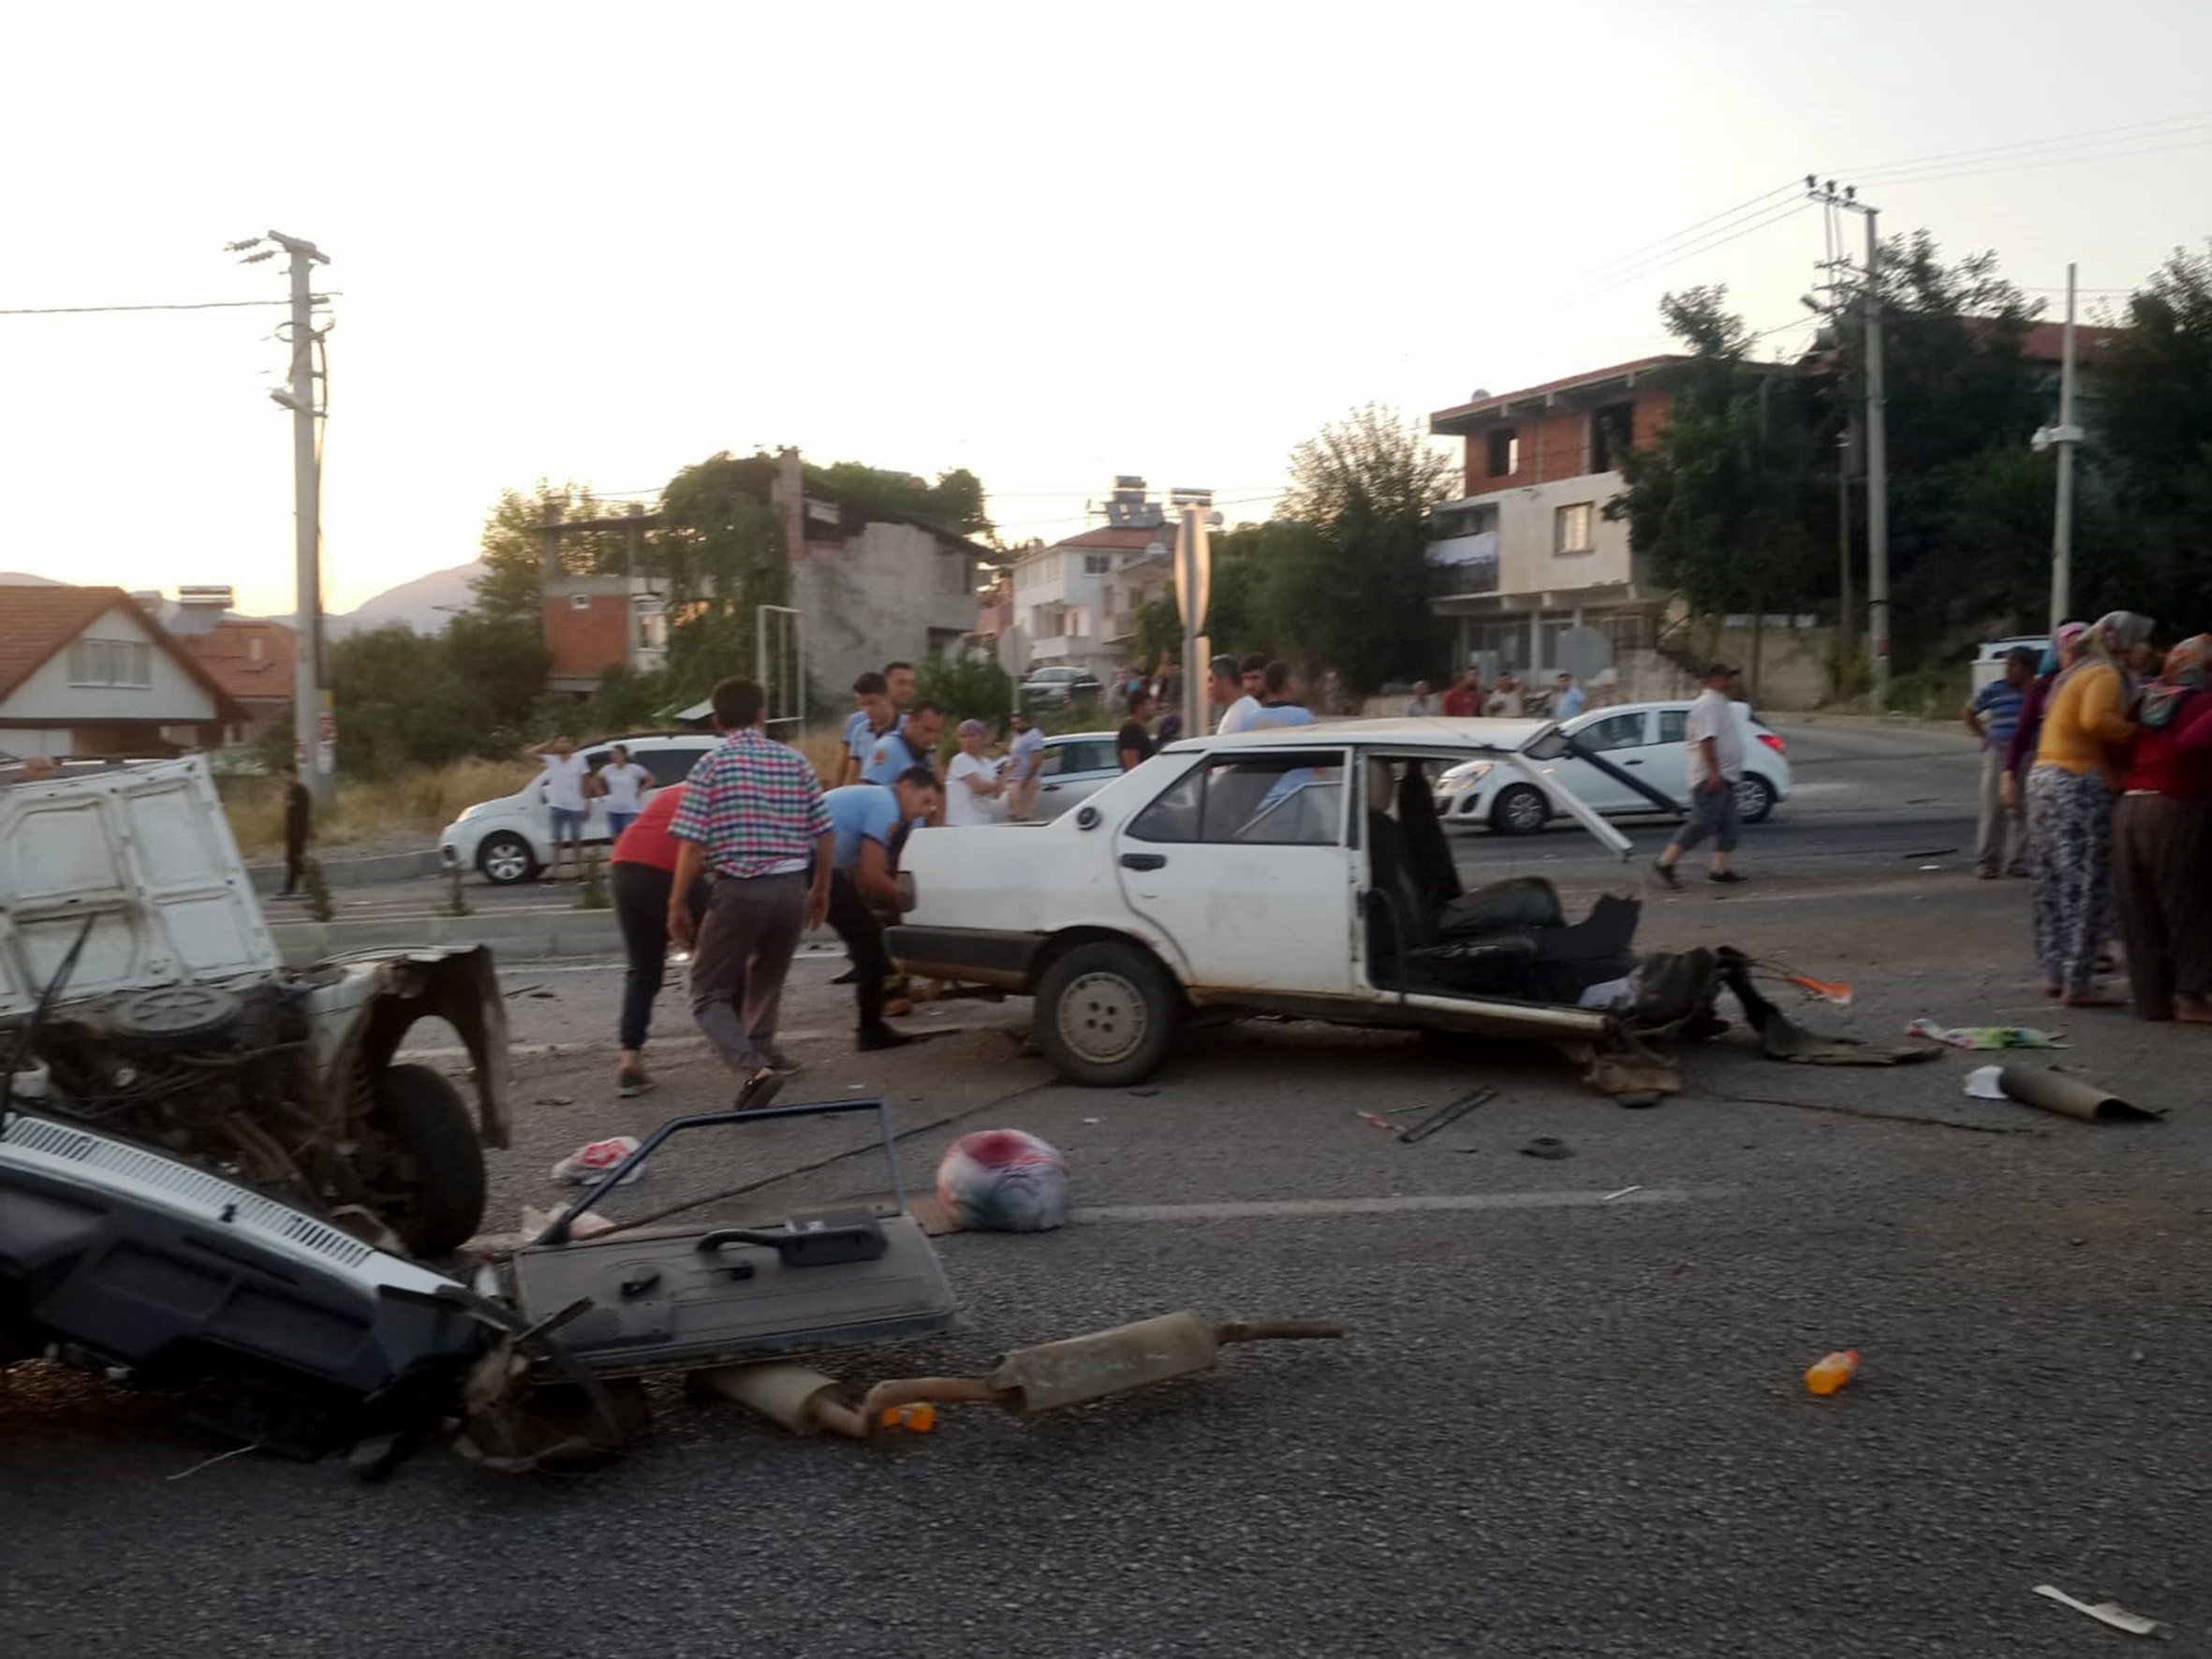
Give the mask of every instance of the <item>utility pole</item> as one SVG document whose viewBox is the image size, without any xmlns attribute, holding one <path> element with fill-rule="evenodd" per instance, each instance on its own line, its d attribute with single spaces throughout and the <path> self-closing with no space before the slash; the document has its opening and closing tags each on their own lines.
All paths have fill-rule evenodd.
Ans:
<svg viewBox="0 0 2212 1659">
<path fill-rule="evenodd" d="M 2058 449 L 2050 602 L 2050 626 L 2054 634 L 2065 617 L 2071 603 L 2071 551 L 2072 521 L 2074 452 L 2084 434 L 2074 419 L 2075 360 L 2076 264 L 2068 265 L 2058 426 L 2038 430 L 2032 444 L 2039 450 L 2056 445 Z"/>
<path fill-rule="evenodd" d="M 1865 310 L 1867 531 L 1868 553 L 1867 593 L 1869 641 L 1872 648 L 1872 697 L 1877 712 L 1886 710 L 1890 686 L 1891 631 L 1887 507 L 1887 472 L 1883 358 L 1879 284 L 1879 209 L 1857 199 L 1855 186 L 1838 187 L 1833 179 L 1822 184 L 1807 174 L 1807 196 L 1829 206 L 1863 215 L 1865 223 L 1865 257 L 1861 293 Z"/>
</svg>

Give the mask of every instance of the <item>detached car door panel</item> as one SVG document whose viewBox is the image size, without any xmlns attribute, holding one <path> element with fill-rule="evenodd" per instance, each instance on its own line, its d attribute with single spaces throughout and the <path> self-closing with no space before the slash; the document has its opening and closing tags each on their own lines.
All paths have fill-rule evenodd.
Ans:
<svg viewBox="0 0 2212 1659">
<path fill-rule="evenodd" d="M 1648 713 L 1639 711 L 1605 715 L 1587 723 L 1575 733 L 1577 742 L 1633 774 L 1648 773 L 1651 752 L 1648 742 Z M 1632 789 L 1596 766 L 1572 757 L 1557 761 L 1551 770 L 1556 781 L 1601 814 L 1653 810 L 1649 802 Z M 1658 782 L 1646 776 L 1644 782 Z"/>
<path fill-rule="evenodd" d="M 1196 989 L 1230 991 L 1249 989 L 1339 995 L 1352 994 L 1354 874 L 1346 831 L 1347 764 L 1343 750 L 1252 753 L 1199 763 L 1171 785 L 1115 832 L 1115 866 L 1128 908 L 1173 943 Z"/>
</svg>

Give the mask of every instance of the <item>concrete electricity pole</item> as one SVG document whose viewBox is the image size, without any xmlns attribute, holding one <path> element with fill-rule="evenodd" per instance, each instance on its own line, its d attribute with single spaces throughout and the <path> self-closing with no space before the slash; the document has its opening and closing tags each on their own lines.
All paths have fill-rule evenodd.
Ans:
<svg viewBox="0 0 2212 1659">
<path fill-rule="evenodd" d="M 289 254 L 291 374 L 288 393 L 271 394 L 293 415 L 296 537 L 296 625 L 295 735 L 299 774 L 309 789 L 318 814 L 332 807 L 334 793 L 335 726 L 323 683 L 323 617 L 319 563 L 319 468 L 316 423 L 321 413 L 315 375 L 312 269 L 329 259 L 313 242 L 271 230 L 266 239 Z"/>
<path fill-rule="evenodd" d="M 2055 632 L 2066 616 L 2070 604 L 2074 455 L 2084 432 L 2074 421 L 2075 359 L 2076 266 L 2070 262 L 2067 272 L 2067 292 L 2058 426 L 2038 430 L 2032 440 L 2038 451 L 2055 445 L 2058 448 L 2050 605 L 2050 628 Z"/>
<path fill-rule="evenodd" d="M 1810 174 L 1806 180 L 1810 198 L 1865 216 L 1865 252 L 1862 289 L 1865 331 L 1866 508 L 1868 553 L 1868 635 L 1872 652 L 1872 696 L 1876 711 L 1886 710 L 1890 686 L 1891 630 L 1888 546 L 1886 432 L 1884 410 L 1884 374 L 1879 285 L 1879 210 L 1856 198 L 1855 185 L 1838 189 L 1833 179 L 1821 184 Z"/>
</svg>

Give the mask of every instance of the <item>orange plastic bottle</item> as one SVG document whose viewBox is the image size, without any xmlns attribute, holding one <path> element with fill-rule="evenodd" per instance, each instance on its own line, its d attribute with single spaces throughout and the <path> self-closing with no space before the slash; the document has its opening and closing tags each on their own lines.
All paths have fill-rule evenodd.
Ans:
<svg viewBox="0 0 2212 1659">
<path fill-rule="evenodd" d="M 913 1432 L 926 1434 L 935 1431 L 936 1415 L 934 1404 L 926 1401 L 886 1408 L 879 1414 L 877 1427 L 883 1430 L 902 1429 Z"/>
<path fill-rule="evenodd" d="M 1829 1353 L 1808 1369 L 1805 1374 L 1806 1384 L 1809 1391 L 1818 1396 L 1827 1396 L 1836 1393 L 1851 1380 L 1858 1369 L 1860 1357 L 1855 1349 Z"/>
</svg>

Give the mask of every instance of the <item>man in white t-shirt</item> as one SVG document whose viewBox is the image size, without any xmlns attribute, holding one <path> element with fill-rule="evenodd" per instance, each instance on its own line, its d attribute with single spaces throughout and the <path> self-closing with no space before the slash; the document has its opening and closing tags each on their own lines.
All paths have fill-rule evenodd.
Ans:
<svg viewBox="0 0 2212 1659">
<path fill-rule="evenodd" d="M 994 814 L 986 803 L 1000 797 L 1004 788 L 996 763 L 983 753 L 989 733 L 981 722 L 972 719 L 963 720 L 957 732 L 960 749 L 948 767 L 944 795 L 943 822 L 947 828 L 976 827 L 993 823 Z"/>
<path fill-rule="evenodd" d="M 1044 736 L 1025 712 L 1018 710 L 1010 716 L 1014 734 L 1009 751 L 1006 774 L 1009 821 L 1018 823 L 1031 820 L 1043 760 Z"/>
<path fill-rule="evenodd" d="M 542 879 L 553 882 L 560 878 L 561 848 L 567 844 L 578 881 L 583 877 L 582 837 L 586 808 L 585 781 L 589 769 L 585 758 L 574 752 L 573 740 L 564 733 L 529 751 L 542 758 L 544 769 L 538 782 L 538 791 L 550 810 L 552 859 Z"/>
<path fill-rule="evenodd" d="M 596 774 L 604 800 L 611 845 L 635 821 L 641 812 L 643 797 L 654 788 L 654 777 L 646 768 L 633 760 L 624 744 L 611 745 L 607 761 Z"/>
<path fill-rule="evenodd" d="M 1686 726 L 1690 815 L 1655 862 L 1656 873 L 1669 888 L 1680 888 L 1674 869 L 1679 859 L 1711 833 L 1715 848 L 1708 880 L 1722 884 L 1737 884 L 1746 879 L 1728 865 L 1740 835 L 1735 788 L 1744 772 L 1743 729 L 1731 693 L 1737 671 L 1716 662 L 1704 671 L 1701 694 L 1688 710 Z"/>
<path fill-rule="evenodd" d="M 1246 672 L 1236 657 L 1224 654 L 1211 659 L 1210 669 L 1212 700 L 1225 710 L 1217 725 L 1217 735 L 1229 735 L 1247 729 L 1260 711 L 1260 701 L 1246 683 Z"/>
</svg>

